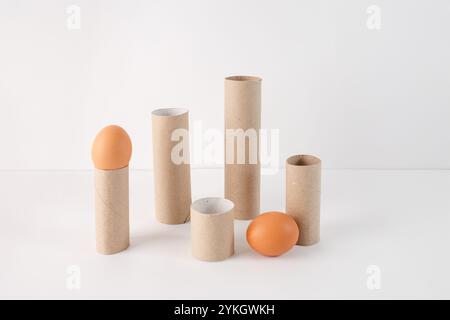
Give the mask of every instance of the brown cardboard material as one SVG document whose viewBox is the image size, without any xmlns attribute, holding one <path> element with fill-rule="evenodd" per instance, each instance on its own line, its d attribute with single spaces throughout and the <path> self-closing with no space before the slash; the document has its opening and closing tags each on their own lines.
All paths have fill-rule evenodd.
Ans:
<svg viewBox="0 0 450 320">
<path fill-rule="evenodd" d="M 307 155 L 295 155 L 286 159 L 286 213 L 294 218 L 299 228 L 299 237 L 297 245 L 308 246 L 319 242 L 320 238 L 320 209 L 321 187 L 321 160 L 315 156 Z"/>
<path fill-rule="evenodd" d="M 257 216 L 260 212 L 260 170 L 259 147 L 259 132 L 261 124 L 261 79 L 256 77 L 241 76 L 225 77 L 225 179 L 225 198 L 230 199 L 235 204 L 234 215 L 236 219 L 243 220 L 248 220 Z M 250 142 L 246 138 L 245 149 L 245 162 L 241 163 L 238 160 L 238 153 L 236 140 L 234 144 L 234 155 L 227 151 L 227 146 L 234 140 L 226 132 L 231 129 L 233 130 L 242 129 L 244 132 L 249 129 L 256 131 L 256 161 L 251 161 L 255 158 L 250 155 Z"/>
<path fill-rule="evenodd" d="M 205 198 L 195 201 L 191 206 L 191 231 L 192 253 L 195 258 L 205 261 L 218 261 L 226 259 L 234 254 L 234 219 L 233 212 L 234 204 L 229 200 L 221 198 Z"/>
<path fill-rule="evenodd" d="M 178 164 L 172 161 L 172 151 L 176 145 L 179 145 L 180 141 L 172 141 L 172 133 L 177 129 L 182 129 L 189 130 L 188 110 L 179 108 L 156 109 L 152 113 L 153 156 L 154 164 L 155 216 L 159 222 L 166 224 L 182 224 L 188 221 L 190 216 L 191 192 L 190 169 L 189 161 Z M 187 148 L 183 149 L 184 156 L 189 160 L 189 139 L 183 142 Z"/>
<path fill-rule="evenodd" d="M 129 245 L 129 166 L 123 168 L 111 170 L 94 169 L 95 185 L 95 200 L 96 222 L 96 249 L 98 253 L 107 255 L 116 253 L 127 249 Z"/>
</svg>

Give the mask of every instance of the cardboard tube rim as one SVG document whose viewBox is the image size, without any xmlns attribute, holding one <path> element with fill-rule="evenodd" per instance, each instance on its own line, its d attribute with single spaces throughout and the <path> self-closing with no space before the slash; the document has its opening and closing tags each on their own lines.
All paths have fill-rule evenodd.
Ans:
<svg viewBox="0 0 450 320">
<path fill-rule="evenodd" d="M 211 216 L 212 215 L 222 215 L 227 214 L 234 209 L 234 203 L 230 200 L 225 198 L 217 197 L 205 197 L 207 198 L 202 198 L 195 201 L 191 204 L 191 208 L 199 214 Z"/>
<path fill-rule="evenodd" d="M 299 155 L 294 155 L 287 158 L 286 160 L 286 164 L 290 166 L 297 167 L 305 167 L 320 166 L 321 164 L 321 159 L 313 155 L 305 154 L 297 154 Z"/>
<path fill-rule="evenodd" d="M 120 167 L 112 169 L 105 169 L 97 167 L 94 164 L 94 167 L 95 169 L 108 172 L 109 171 L 114 171 L 124 169 L 131 166 L 130 165 L 128 162 L 128 164 L 122 167 Z"/>
<path fill-rule="evenodd" d="M 233 75 L 235 76 L 230 76 L 225 78 L 225 80 L 230 81 L 236 81 L 241 82 L 250 81 L 254 81 L 261 82 L 262 80 L 262 78 L 255 76 Z"/>
<path fill-rule="evenodd" d="M 170 107 L 172 108 L 162 108 L 156 109 L 152 111 L 152 115 L 158 117 L 174 117 L 181 116 L 189 112 L 190 111 L 186 108 Z"/>
</svg>

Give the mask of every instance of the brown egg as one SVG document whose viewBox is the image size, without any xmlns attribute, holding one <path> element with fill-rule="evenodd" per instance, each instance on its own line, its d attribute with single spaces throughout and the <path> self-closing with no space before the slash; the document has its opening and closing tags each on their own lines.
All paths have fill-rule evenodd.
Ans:
<svg viewBox="0 0 450 320">
<path fill-rule="evenodd" d="M 297 225 L 293 218 L 281 212 L 266 212 L 255 218 L 250 224 L 247 230 L 247 240 L 252 249 L 261 254 L 267 256 L 278 256 L 290 250 L 297 242 L 299 234 L 299 230 Z"/>
<path fill-rule="evenodd" d="M 125 130 L 119 126 L 115 125 L 111 125 L 103 128 L 96 136 L 92 146 L 92 159 L 96 168 L 105 170 L 118 169 L 128 166 L 131 156 L 132 150 L 132 146 L 130 138 Z"/>
</svg>

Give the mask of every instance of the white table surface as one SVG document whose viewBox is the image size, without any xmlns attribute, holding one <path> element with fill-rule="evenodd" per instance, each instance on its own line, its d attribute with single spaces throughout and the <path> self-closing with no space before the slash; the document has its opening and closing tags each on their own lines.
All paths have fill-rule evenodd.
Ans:
<svg viewBox="0 0 450 320">
<path fill-rule="evenodd" d="M 190 256 L 190 225 L 167 226 L 157 223 L 153 215 L 153 180 L 151 171 L 133 171 L 130 176 L 131 246 L 127 251 L 111 256 L 103 256 L 95 253 L 93 194 L 93 173 L 88 171 L 56 171 L 0 172 L 0 250 L 0 298 L 53 298 L 70 299 L 93 298 L 216 299 L 390 298 L 450 298 L 450 171 L 340 170 L 323 170 L 323 182 L 321 243 L 311 247 L 296 247 L 279 258 L 267 258 L 254 253 L 246 243 L 245 233 L 248 222 L 236 221 L 236 255 L 226 261 L 211 263 L 197 261 Z M 216 169 L 196 169 L 192 171 L 193 200 L 206 196 L 221 196 L 223 191 L 223 171 Z M 284 170 L 277 175 L 262 177 L 261 211 L 284 210 Z M 366 283 L 369 276 L 366 272 L 369 265 L 377 265 L 381 271 L 381 288 L 369 291 Z M 80 290 L 69 290 L 66 284 L 68 277 L 67 268 L 72 265 L 78 266 L 80 271 Z"/>
</svg>

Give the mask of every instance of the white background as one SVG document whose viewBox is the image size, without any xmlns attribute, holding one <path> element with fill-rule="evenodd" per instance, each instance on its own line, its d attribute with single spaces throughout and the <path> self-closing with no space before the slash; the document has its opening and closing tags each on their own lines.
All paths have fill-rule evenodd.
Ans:
<svg viewBox="0 0 450 320">
<path fill-rule="evenodd" d="M 193 1 L 0 0 L 0 294 L 0 298 L 114 298 L 221 299 L 378 298 L 450 298 L 449 256 L 450 190 L 450 2 L 446 0 L 335 1 L 331 0 L 249 0 Z M 167 226 L 156 223 L 153 213 L 152 157 L 150 113 L 160 107 L 188 107 L 192 124 L 201 120 L 204 128 L 223 129 L 223 77 L 236 74 L 255 75 L 263 78 L 263 128 L 280 130 L 280 165 L 291 154 L 312 152 L 323 159 L 321 242 L 313 247 L 297 247 L 275 260 L 253 253 L 244 239 L 248 222 L 236 222 L 236 256 L 221 263 L 201 263 L 190 256 L 189 225 Z M 93 182 L 90 148 L 94 136 L 103 126 L 113 123 L 123 126 L 133 139 L 130 185 L 131 248 L 122 253 L 108 257 L 95 254 Z M 192 169 L 192 197 L 223 196 L 223 171 L 200 166 Z M 284 210 L 284 170 L 261 178 L 261 210 Z M 381 8 L 381 30 L 368 30 L 366 9 L 373 3 Z M 66 7 L 75 4 L 81 8 L 81 30 L 68 30 Z M 373 264 L 381 269 L 381 287 L 371 291 L 367 284 L 367 268 Z M 81 269 L 81 290 L 69 290 L 67 268 L 74 265 Z"/>
<path fill-rule="evenodd" d="M 360 0 L 263 1 L 259 0 L 204 1 L 110 1 L 86 0 L 68 1 L 54 0 L 32 1 L 0 0 L 0 142 L 3 151 L 0 160 L 0 169 L 91 169 L 90 148 L 96 132 L 105 125 L 112 123 L 120 124 L 129 132 L 134 144 L 132 168 L 152 169 L 150 113 L 154 108 L 176 106 L 190 109 L 191 122 L 202 120 L 204 128 L 223 129 L 223 77 L 236 74 L 256 75 L 263 78 L 263 128 L 280 128 L 280 164 L 291 154 L 310 153 L 320 155 L 326 168 L 450 168 L 450 41 L 450 2 L 445 0 L 364 1 Z M 81 30 L 69 30 L 66 26 L 68 15 L 65 8 L 76 3 L 81 9 Z M 369 15 L 365 12 L 371 3 L 381 7 L 381 30 L 369 30 L 366 25 Z"/>
</svg>

